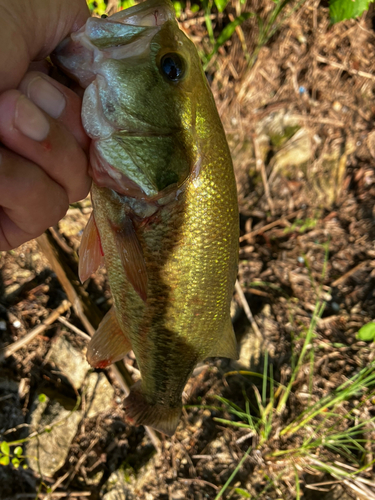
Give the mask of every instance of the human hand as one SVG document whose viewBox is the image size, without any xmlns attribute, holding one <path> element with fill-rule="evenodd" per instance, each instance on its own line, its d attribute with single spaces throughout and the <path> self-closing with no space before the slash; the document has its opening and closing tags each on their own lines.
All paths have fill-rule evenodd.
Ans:
<svg viewBox="0 0 375 500">
<path fill-rule="evenodd" d="M 51 78 L 44 72 L 35 71 L 27 72 L 35 61 L 42 61 L 51 53 L 61 40 L 84 24 L 89 14 L 85 0 L 18 0 L 14 2 L 0 0 L 0 217 L 0 250 L 8 250 L 38 236 L 50 226 L 55 224 L 65 215 L 69 204 L 85 197 L 89 190 L 91 182 L 87 172 L 88 168 L 87 153 L 89 141 L 83 130 L 80 118 L 81 100 L 74 92 Z M 42 67 L 40 63 L 33 67 Z"/>
</svg>

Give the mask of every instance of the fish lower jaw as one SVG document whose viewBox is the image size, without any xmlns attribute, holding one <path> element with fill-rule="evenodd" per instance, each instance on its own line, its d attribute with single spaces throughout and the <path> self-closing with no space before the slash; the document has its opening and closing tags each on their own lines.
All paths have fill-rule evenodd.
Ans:
<svg viewBox="0 0 375 500">
<path fill-rule="evenodd" d="M 120 195 L 121 195 L 137 199 L 137 200 L 146 201 L 147 197 L 146 193 L 133 181 L 119 171 L 108 165 L 106 169 L 97 169 L 94 167 L 90 167 L 89 173 L 97 186 L 111 189 Z"/>
</svg>

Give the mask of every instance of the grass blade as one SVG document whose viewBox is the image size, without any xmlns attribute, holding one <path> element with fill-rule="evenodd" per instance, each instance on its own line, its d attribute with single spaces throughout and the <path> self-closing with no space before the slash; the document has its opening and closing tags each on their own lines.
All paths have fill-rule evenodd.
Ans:
<svg viewBox="0 0 375 500">
<path fill-rule="evenodd" d="M 226 482 L 220 491 L 217 495 L 214 500 L 218 500 L 223 497 L 222 496 L 238 472 L 244 462 L 248 456 L 252 448 L 252 446 L 250 446 L 247 450 L 235 469 Z"/>
</svg>

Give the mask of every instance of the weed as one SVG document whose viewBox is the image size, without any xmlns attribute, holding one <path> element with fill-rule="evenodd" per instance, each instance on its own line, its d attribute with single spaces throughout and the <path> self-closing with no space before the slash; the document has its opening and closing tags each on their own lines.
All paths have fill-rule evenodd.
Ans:
<svg viewBox="0 0 375 500">
<path fill-rule="evenodd" d="M 232 473 L 226 482 L 217 495 L 216 494 L 215 500 L 219 500 L 222 496 L 236 475 L 240 469 L 246 459 L 250 453 L 252 447 L 250 446 L 245 453 Z"/>
<path fill-rule="evenodd" d="M 42 434 L 51 433 L 55 427 L 62 425 L 75 411 L 77 411 L 81 403 L 81 398 L 77 393 L 77 399 L 74 408 L 64 417 L 58 421 L 50 425 L 44 427 L 42 430 L 34 432 L 25 438 L 12 441 L 0 441 L 0 465 L 7 466 L 11 464 L 17 469 L 22 465 L 23 468 L 28 468 L 27 464 L 23 462 L 28 458 L 32 458 L 38 461 L 38 457 L 29 457 L 23 454 L 23 449 L 21 445 L 34 439 L 38 439 Z M 47 402 L 47 398 L 45 394 L 41 393 L 38 398 L 41 403 Z M 38 487 L 46 486 L 42 482 Z M 11 433 L 15 431 L 15 429 L 11 429 Z"/>
<path fill-rule="evenodd" d="M 375 361 L 364 367 L 324 397 L 317 400 L 313 393 L 313 379 L 315 360 L 314 342 L 316 327 L 324 311 L 325 303 L 322 299 L 322 286 L 318 286 L 313 277 L 308 261 L 305 256 L 306 266 L 317 298 L 309 325 L 301 334 L 303 341 L 299 354 L 294 356 L 291 374 L 287 384 L 283 385 L 274 380 L 273 366 L 267 351 L 264 355 L 263 374 L 244 370 L 226 373 L 225 377 L 238 376 L 262 379 L 261 385 L 251 384 L 251 394 L 243 390 L 243 405 L 239 406 L 226 398 L 214 396 L 221 404 L 221 410 L 234 417 L 234 420 L 215 417 L 216 422 L 229 426 L 248 430 L 253 439 L 253 445 L 248 449 L 231 476 L 218 495 L 222 495 L 249 454 L 260 453 L 265 464 L 277 463 L 278 472 L 281 464 L 285 465 L 284 471 L 293 477 L 295 498 L 300 499 L 302 495 L 299 472 L 308 468 L 329 474 L 337 480 L 344 481 L 346 485 L 355 491 L 375 499 L 368 486 L 375 487 L 374 483 L 360 476 L 361 472 L 370 466 L 365 460 L 369 449 L 373 449 L 374 443 L 370 433 L 375 426 L 375 417 L 369 418 L 362 417 L 361 409 L 375 398 Z M 302 375 L 308 378 L 309 396 L 307 407 L 296 416 L 289 420 L 291 396 L 295 391 L 296 382 Z M 271 464 L 266 486 L 256 498 L 260 498 L 276 482 Z M 325 252 L 320 283 L 324 282 L 328 259 L 328 244 L 323 245 Z M 348 463 L 344 467 L 332 463 L 332 456 L 340 456 Z M 246 490 L 233 489 L 233 493 L 255 500 Z M 306 366 L 310 369 L 306 375 Z M 345 467 L 351 468 L 348 472 Z"/>
</svg>

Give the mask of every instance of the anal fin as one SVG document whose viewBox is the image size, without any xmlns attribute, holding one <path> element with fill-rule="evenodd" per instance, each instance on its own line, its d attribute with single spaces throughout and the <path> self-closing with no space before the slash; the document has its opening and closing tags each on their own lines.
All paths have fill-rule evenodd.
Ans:
<svg viewBox="0 0 375 500">
<path fill-rule="evenodd" d="M 237 360 L 239 358 L 238 354 L 237 343 L 233 328 L 230 316 L 228 319 L 225 325 L 223 332 L 221 336 L 218 340 L 214 347 L 207 357 L 223 357 Z"/>
<path fill-rule="evenodd" d="M 91 366 L 95 368 L 103 368 L 123 358 L 132 348 L 130 341 L 121 329 L 116 317 L 116 313 L 113 306 L 104 317 L 89 344 L 87 354 L 87 359 Z"/>
<path fill-rule="evenodd" d="M 98 268 L 101 264 L 103 259 L 103 253 L 100 240 L 100 237 L 97 229 L 93 212 L 92 212 L 83 233 L 79 250 L 79 278 L 82 283 L 88 279 Z"/>
<path fill-rule="evenodd" d="M 110 223 L 115 236 L 116 245 L 126 276 L 136 291 L 143 301 L 146 301 L 147 297 L 147 273 L 145 261 L 143 256 L 142 249 L 134 228 L 132 220 L 128 217 L 126 217 L 121 227 Z"/>
</svg>

